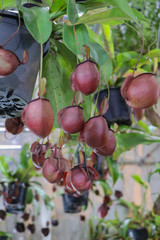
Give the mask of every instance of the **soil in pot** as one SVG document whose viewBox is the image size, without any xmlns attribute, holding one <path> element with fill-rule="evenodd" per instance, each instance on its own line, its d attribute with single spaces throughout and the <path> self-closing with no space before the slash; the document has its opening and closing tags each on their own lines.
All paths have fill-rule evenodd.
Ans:
<svg viewBox="0 0 160 240">
<path fill-rule="evenodd" d="M 112 124 L 116 123 L 119 125 L 128 125 L 130 126 L 132 122 L 131 121 L 131 109 L 126 103 L 122 96 L 121 97 L 120 87 L 113 87 L 109 89 L 110 90 L 109 107 L 105 115 L 104 116 L 107 120 L 109 126 Z M 100 109 L 100 105 L 104 97 L 108 97 L 108 89 L 105 89 L 101 91 L 100 90 L 97 103 L 97 108 L 99 112 Z M 96 102 L 97 94 L 97 92 L 94 96 L 94 102 Z"/>
<path fill-rule="evenodd" d="M 24 211 L 25 209 L 25 204 L 26 200 L 27 192 L 28 185 L 24 183 L 12 182 L 8 183 L 2 183 L 3 189 L 3 197 L 4 205 L 6 209 L 6 212 L 14 214 L 20 213 Z"/>
<path fill-rule="evenodd" d="M 12 118 L 19 117 L 25 105 L 31 100 L 34 87 L 37 76 L 38 71 L 40 62 L 40 45 L 36 42 L 28 31 L 24 24 L 21 18 L 21 25 L 20 29 L 16 35 L 5 45 L 4 49 L 9 50 L 16 54 L 17 57 L 22 61 L 23 51 L 26 50 L 29 55 L 29 59 L 27 63 L 18 66 L 16 70 L 8 76 L 0 78 L 0 118 Z M 1 15 L 0 24 L 0 34 L 1 38 L 0 44 L 2 45 L 10 38 L 13 33 L 15 33 L 18 27 L 18 17 L 16 13 L 10 12 L 0 11 L 0 17 Z M 48 52 L 49 48 L 48 43 L 44 47 L 44 56 Z"/>
<path fill-rule="evenodd" d="M 146 228 L 139 228 L 137 229 L 128 229 L 128 234 L 131 239 L 136 240 L 147 240 L 148 238 L 148 233 Z"/>
<path fill-rule="evenodd" d="M 71 194 L 64 193 L 62 196 L 63 198 L 64 212 L 67 213 L 76 213 L 80 212 L 85 209 L 88 205 L 88 194 L 89 194 L 87 190 L 86 192 L 84 192 L 82 196 L 78 197 L 76 197 Z"/>
</svg>

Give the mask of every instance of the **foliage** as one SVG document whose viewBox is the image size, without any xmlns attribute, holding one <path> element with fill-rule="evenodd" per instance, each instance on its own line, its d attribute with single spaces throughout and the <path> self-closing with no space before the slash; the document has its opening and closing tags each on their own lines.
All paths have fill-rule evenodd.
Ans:
<svg viewBox="0 0 160 240">
<path fill-rule="evenodd" d="M 37 181 L 34 178 L 43 176 L 41 175 L 43 174 L 38 174 L 36 171 L 32 161 L 29 144 L 28 143 L 23 146 L 23 147 L 20 153 L 20 160 L 18 161 L 15 159 L 9 156 L 0 156 L 0 170 L 3 176 L 2 177 L 1 182 L 12 182 L 17 181 L 21 183 L 25 183 L 29 185 L 27 189 L 27 198 L 26 202 L 29 204 L 33 202 L 34 200 L 35 191 L 43 198 L 45 203 L 48 208 L 53 209 L 53 204 L 51 200 L 52 200 L 45 192 L 42 188 L 42 184 Z"/>
<path fill-rule="evenodd" d="M 59 127 L 57 120 L 57 112 L 61 109 L 72 104 L 73 92 L 70 87 L 70 77 L 76 66 L 85 56 L 85 52 L 84 45 L 88 45 L 91 53 L 91 59 L 96 62 L 100 71 L 101 79 L 100 87 L 113 86 L 120 86 L 126 76 L 132 72 L 138 58 L 140 47 L 138 49 L 140 38 L 134 30 L 135 27 L 138 32 L 143 24 L 146 38 L 150 41 L 145 47 L 154 40 L 153 33 L 148 38 L 148 28 L 152 25 L 148 21 L 148 15 L 145 15 L 146 11 L 142 13 L 138 10 L 145 7 L 153 20 L 155 16 L 152 16 L 155 5 L 150 2 L 151 10 L 148 3 L 141 5 L 138 0 L 132 1 L 130 5 L 126 0 L 90 0 L 78 3 L 74 0 L 42 0 L 42 3 L 37 3 L 33 0 L 10 0 L 0 2 L 0 8 L 8 10 L 16 7 L 23 18 L 26 26 L 28 30 L 36 41 L 42 45 L 48 40 L 50 43 L 50 51 L 43 61 L 43 77 L 47 79 L 46 90 L 46 96 L 50 101 L 54 112 L 55 120 L 54 127 Z M 120 154 L 133 148 L 138 144 L 150 144 L 154 142 L 160 142 L 160 137 L 152 134 L 152 132 L 143 122 L 139 122 L 139 127 L 131 127 L 124 129 L 119 128 L 116 134 L 117 147 L 112 159 L 107 157 L 107 162 L 110 174 L 113 180 L 113 184 L 115 184 L 119 176 L 117 165 L 114 159 L 118 158 Z M 5 178 L 12 182 L 15 178 L 21 181 L 29 182 L 36 174 L 33 165 L 26 148 L 21 155 L 19 166 L 14 159 L 6 156 L 0 157 L 0 169 Z M 160 49 L 155 49 L 149 52 L 145 50 L 139 61 L 135 74 L 152 71 L 155 56 L 160 62 Z M 89 117 L 93 111 L 92 104 L 92 96 L 86 96 L 83 103 L 85 119 Z M 49 199 L 43 195 L 41 188 L 36 186 L 36 189 L 49 205 Z M 30 3 L 37 4 L 37 6 L 30 8 L 23 7 L 25 3 L 30 4 Z M 29 190 L 28 201 L 32 201 L 33 197 L 32 190 Z M 111 191 L 109 187 L 101 182 L 105 192 Z M 11 163 L 16 167 L 14 171 L 10 171 Z M 158 27 L 157 22 L 152 21 L 155 27 Z M 130 205 L 133 209 L 135 205 Z M 137 176 L 134 180 L 138 180 Z M 139 211 L 138 207 L 135 211 Z M 132 26 L 130 29 L 128 25 Z"/>
<path fill-rule="evenodd" d="M 113 65 L 109 56 L 104 48 L 103 40 L 97 36 L 93 28 L 93 25 L 100 23 L 115 25 L 130 21 L 137 23 L 147 20 L 137 11 L 129 6 L 127 0 L 113 0 L 109 1 L 99 0 L 90 0 L 83 2 L 76 3 L 75 0 L 62 0 L 60 1 L 42 0 L 42 3 L 37 3 L 33 0 L 12 0 L 8 1 L 3 1 L 0 4 L 0 8 L 7 9 L 7 10 L 16 6 L 23 19 L 27 28 L 33 37 L 38 43 L 42 44 L 48 40 L 50 41 L 50 52 L 43 61 L 43 77 L 47 78 L 46 93 L 46 97 L 50 99 L 55 116 L 57 116 L 57 112 L 62 108 L 71 105 L 73 96 L 70 86 L 70 77 L 75 67 L 82 59 L 82 55 L 78 43 L 79 42 L 84 55 L 85 53 L 83 45 L 89 45 L 91 53 L 91 58 L 98 64 L 100 69 L 107 67 L 108 72 L 113 75 L 112 68 L 113 70 Z M 87 104 L 87 108 L 92 105 L 91 96 L 86 97 Z M 30 3 L 37 4 L 37 7 L 26 8 L 24 4 L 32 4 Z M 75 35 L 73 29 L 73 25 L 75 25 L 75 30 L 77 37 Z M 55 127 L 59 127 L 57 121 L 55 121 Z M 87 110 L 84 109 L 85 115 L 88 114 Z M 102 82 L 107 80 L 102 78 Z M 105 72 L 108 76 L 109 74 Z"/>
<path fill-rule="evenodd" d="M 8 237 L 8 239 L 12 239 L 12 238 L 11 234 L 4 232 L 0 231 L 0 236 L 4 237 L 2 236 Z"/>
<path fill-rule="evenodd" d="M 21 152 L 20 153 L 20 160 L 19 162 L 15 159 L 11 157 L 7 156 L 0 156 L 0 171 L 2 172 L 3 178 L 2 176 L 2 181 L 12 181 L 17 180 L 20 182 L 27 183 L 29 184 L 32 178 L 35 177 L 39 177 L 40 175 L 36 173 L 32 160 L 29 147 L 29 144 L 25 144 L 23 147 Z"/>
<path fill-rule="evenodd" d="M 115 210 L 115 218 L 111 220 L 101 219 L 94 217 L 90 218 L 88 223 L 89 225 L 89 235 L 91 240 L 101 240 L 99 239 L 109 240 L 124 239 L 124 240 L 128 239 L 129 240 L 130 238 L 128 235 L 128 229 L 133 228 L 146 228 L 150 237 L 147 239 L 159 239 L 159 215 L 155 214 L 153 210 L 151 211 L 146 211 L 145 209 L 146 197 L 146 192 L 148 188 L 148 187 L 147 183 L 142 180 L 139 175 L 133 175 L 132 178 L 143 187 L 144 190 L 142 203 L 140 205 L 136 205 L 132 202 L 129 202 L 123 199 L 113 200 L 117 204 L 126 207 L 130 213 L 130 217 L 125 217 L 125 218 L 121 220 L 118 216 L 117 212 Z"/>
<path fill-rule="evenodd" d="M 141 13 L 147 18 L 148 22 L 149 23 L 143 22 L 142 28 L 142 32 L 144 37 L 145 42 L 144 49 L 145 54 L 148 50 L 148 46 L 153 43 L 154 43 L 152 47 L 153 49 L 157 47 L 158 49 L 158 39 L 156 44 L 156 39 L 158 35 L 157 33 L 159 29 L 159 18 L 157 17 L 160 12 L 159 0 L 158 2 L 157 0 L 153 1 L 151 0 L 144 3 L 144 1 L 133 0 L 129 0 L 129 5 L 137 10 Z M 124 25 L 119 25 L 112 28 L 112 30 L 115 46 L 115 53 L 129 51 L 127 50 L 134 51 L 132 50 L 139 52 L 141 47 L 141 43 L 140 38 L 137 34 L 132 28 L 127 25 L 123 24 Z M 133 26 L 132 22 L 130 26 Z"/>
</svg>

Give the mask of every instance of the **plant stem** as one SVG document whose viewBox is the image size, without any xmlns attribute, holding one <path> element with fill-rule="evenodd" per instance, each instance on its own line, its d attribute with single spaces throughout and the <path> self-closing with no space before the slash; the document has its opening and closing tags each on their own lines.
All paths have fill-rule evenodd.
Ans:
<svg viewBox="0 0 160 240">
<path fill-rule="evenodd" d="M 21 15 L 18 15 L 18 19 L 19 23 L 18 27 L 15 33 L 0 47 L 4 48 L 5 45 L 17 34 L 20 28 L 21 23 L 20 16 Z"/>
<path fill-rule="evenodd" d="M 77 43 L 81 52 L 83 57 L 83 61 L 85 61 L 85 57 L 81 47 L 76 33 L 75 26 L 74 24 L 73 26 L 73 30 L 75 37 L 77 41 Z"/>
<path fill-rule="evenodd" d="M 134 68 L 133 73 L 133 77 L 135 72 L 135 71 L 141 57 L 143 52 L 144 46 L 144 38 L 141 30 L 140 29 L 142 40 L 142 45 L 140 53 L 137 61 Z"/>
<path fill-rule="evenodd" d="M 41 49 L 40 62 L 40 67 L 39 80 L 39 90 L 40 88 L 40 82 L 42 78 L 42 73 L 43 59 L 43 46 L 41 43 Z M 39 93 L 39 96 L 41 99 L 42 95 L 41 97 Z"/>
<path fill-rule="evenodd" d="M 157 33 L 157 37 L 156 39 L 157 41 L 156 48 L 159 48 L 159 44 L 160 32 L 160 22 L 159 25 Z"/>
<path fill-rule="evenodd" d="M 42 73 L 43 59 L 43 45 L 41 43 L 41 50 L 40 63 L 40 78 L 42 78 Z"/>
<path fill-rule="evenodd" d="M 158 39 L 158 32 L 154 26 L 153 27 L 156 32 L 156 37 L 154 41 L 148 46 L 148 60 L 150 57 L 150 49 L 153 44 L 157 43 Z M 158 48 L 158 47 L 157 46 L 157 48 Z"/>
<path fill-rule="evenodd" d="M 142 40 L 142 45 L 140 53 L 134 68 L 133 73 L 133 77 L 135 72 L 135 71 L 141 57 L 143 52 L 144 46 L 144 38 L 141 30 L 139 24 L 138 27 L 139 25 L 140 35 L 139 33 L 136 28 L 135 28 L 131 25 L 127 23 L 124 23 L 136 31 L 137 35 L 140 36 L 141 34 Z"/>
<path fill-rule="evenodd" d="M 85 145 L 85 153 L 84 160 L 85 166 L 87 173 L 89 180 L 90 178 L 89 171 L 88 171 L 86 157 L 86 142 Z"/>
<path fill-rule="evenodd" d="M 99 88 L 98 91 L 95 104 L 94 117 L 96 114 L 96 110 L 99 96 L 100 90 Z"/>
</svg>

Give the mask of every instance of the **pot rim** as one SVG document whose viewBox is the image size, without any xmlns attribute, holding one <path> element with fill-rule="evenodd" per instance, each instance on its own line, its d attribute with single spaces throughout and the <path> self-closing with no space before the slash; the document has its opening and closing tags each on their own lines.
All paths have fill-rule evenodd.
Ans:
<svg viewBox="0 0 160 240">
<path fill-rule="evenodd" d="M 1 22 L 3 22 L 3 17 L 5 17 L 16 20 L 17 19 L 18 21 L 18 12 L 8 11 L 6 11 L 0 10 L 0 15 L 2 18 L 1 17 Z M 22 16 L 20 19 L 21 19 L 21 23 L 25 24 L 24 23 L 23 17 Z M 22 26 L 24 25 L 21 25 L 22 28 L 28 31 L 26 27 L 24 26 L 26 25 Z"/>
<path fill-rule="evenodd" d="M 15 183 L 18 181 L 12 181 L 14 180 L 10 181 L 1 181 L 0 183 L 2 186 L 6 184 L 10 185 L 8 184 L 14 184 L 14 183 L 18 185 L 18 186 L 21 185 L 19 186 L 23 185 L 21 186 L 25 185 L 23 186 L 28 187 L 31 185 L 27 182 L 21 182 Z"/>
<path fill-rule="evenodd" d="M 120 92 L 121 86 L 112 86 L 110 87 L 109 88 L 109 90 L 111 91 L 115 90 L 113 91 L 119 90 Z M 104 92 L 108 92 L 108 89 L 108 88 L 103 88 L 105 89 L 100 90 L 99 93 L 99 94 Z M 98 92 L 96 92 L 93 97 L 93 101 L 95 101 L 97 97 Z"/>
<path fill-rule="evenodd" d="M 0 10 L 1 22 L 3 22 L 3 17 L 5 17 L 9 19 L 17 20 L 18 22 L 18 12 L 8 11 L 6 11 Z M 45 57 L 46 56 L 48 52 L 50 47 L 50 43 L 48 39 L 43 45 L 43 57 Z M 30 33 L 27 28 L 24 22 L 23 17 L 20 17 L 21 21 L 21 25 L 20 28 L 28 32 L 29 33 Z M 12 21 L 12 25 L 17 25 L 18 28 L 18 25 L 17 24 L 13 24 L 13 23 Z M 33 38 L 35 42 L 37 41 Z M 37 43 L 38 45 L 38 42 Z"/>
</svg>

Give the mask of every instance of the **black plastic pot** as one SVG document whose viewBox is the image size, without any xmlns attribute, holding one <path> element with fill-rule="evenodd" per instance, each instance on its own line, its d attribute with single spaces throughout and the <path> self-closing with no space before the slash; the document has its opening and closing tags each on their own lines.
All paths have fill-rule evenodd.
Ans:
<svg viewBox="0 0 160 240">
<path fill-rule="evenodd" d="M 0 236 L 0 240 L 11 240 L 13 238 L 3 235 L 5 236 Z"/>
<path fill-rule="evenodd" d="M 146 228 L 139 228 L 137 229 L 128 229 L 128 234 L 131 239 L 136 240 L 147 240 L 148 238 L 148 233 Z"/>
<path fill-rule="evenodd" d="M 76 213 L 80 212 L 85 208 L 88 206 L 88 191 L 85 191 L 83 195 L 79 197 L 75 197 L 71 194 L 67 194 L 65 193 L 62 195 L 63 199 L 64 212 L 67 213 Z"/>
<path fill-rule="evenodd" d="M 93 166 L 99 174 L 99 178 L 103 178 L 105 176 L 107 167 L 106 163 L 106 159 L 104 157 L 100 156 L 95 153 L 96 157 L 96 162 Z"/>
<path fill-rule="evenodd" d="M 121 95 L 120 91 L 120 87 L 113 87 L 109 89 L 110 91 L 109 106 L 108 110 L 104 116 L 106 118 L 109 125 L 116 123 L 119 125 L 128 125 L 130 126 L 132 122 L 131 121 L 131 108 L 127 105 L 125 101 Z M 99 112 L 100 106 L 100 105 L 104 97 L 108 97 L 108 89 L 105 89 L 101 91 L 100 90 L 97 103 L 97 108 Z M 98 93 L 96 93 L 93 100 L 96 102 L 97 94 Z"/>
<path fill-rule="evenodd" d="M 27 63 L 18 67 L 13 73 L 6 77 L 0 78 L 0 118 L 10 118 L 19 117 L 25 105 L 31 100 L 33 91 L 35 84 L 40 63 L 40 44 L 36 42 L 28 31 L 24 24 L 23 20 L 21 18 L 21 25 L 20 29 L 16 35 L 8 42 L 4 48 L 13 51 L 18 57 L 21 62 L 24 48 L 28 52 L 29 56 L 29 59 Z M 3 45 L 11 36 L 17 30 L 18 26 L 18 18 L 17 13 L 5 12 L 0 11 L 0 45 Z M 49 42 L 44 45 L 44 56 L 48 52 L 49 48 Z"/>
<path fill-rule="evenodd" d="M 14 214 L 20 213 L 24 211 L 25 209 L 25 205 L 26 201 L 27 191 L 28 185 L 24 183 L 13 182 L 7 183 L 8 182 L 4 182 L 2 183 L 3 189 L 3 199 L 4 205 L 6 209 L 6 212 Z"/>
</svg>

